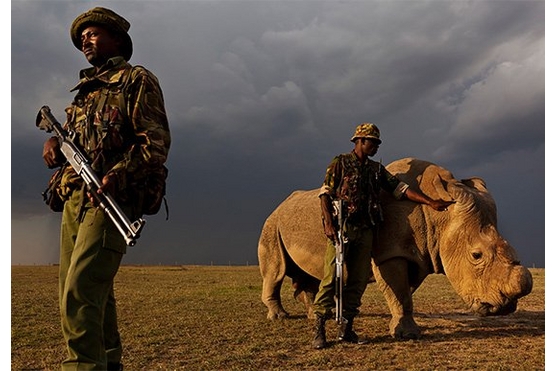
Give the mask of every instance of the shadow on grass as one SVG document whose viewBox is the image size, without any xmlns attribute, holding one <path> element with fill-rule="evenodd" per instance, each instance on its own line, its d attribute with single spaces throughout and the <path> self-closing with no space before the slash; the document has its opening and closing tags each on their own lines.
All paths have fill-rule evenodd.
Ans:
<svg viewBox="0 0 556 371">
<path fill-rule="evenodd" d="M 422 340 L 431 341 L 446 341 L 447 337 L 455 340 L 474 339 L 505 338 L 525 338 L 533 336 L 541 336 L 545 334 L 545 311 L 521 311 L 505 316 L 495 316 L 481 317 L 470 314 L 460 313 L 434 314 L 416 314 L 415 317 L 424 321 L 433 321 L 431 322 L 444 321 L 441 323 L 420 324 L 423 331 Z M 449 329 L 453 327 L 453 331 Z"/>
<path fill-rule="evenodd" d="M 395 339 L 388 334 L 376 335 L 376 328 L 365 328 L 365 322 L 359 322 L 356 330 L 364 336 L 370 339 L 371 343 L 394 343 L 410 341 L 439 342 L 445 342 L 451 340 L 502 338 L 525 338 L 533 336 L 541 336 L 545 334 L 545 311 L 520 311 L 509 315 L 481 317 L 469 313 L 455 312 L 439 314 L 415 313 L 414 316 L 423 333 L 419 340 L 405 339 Z M 380 313 L 366 313 L 358 316 L 361 321 L 368 321 L 373 319 L 390 319 L 390 314 Z M 283 319 L 284 321 L 301 322 L 311 322 L 305 315 L 297 314 Z M 344 345 L 362 346 L 333 340 L 329 342 L 329 347 Z M 375 336 L 368 332 L 375 329 Z"/>
</svg>

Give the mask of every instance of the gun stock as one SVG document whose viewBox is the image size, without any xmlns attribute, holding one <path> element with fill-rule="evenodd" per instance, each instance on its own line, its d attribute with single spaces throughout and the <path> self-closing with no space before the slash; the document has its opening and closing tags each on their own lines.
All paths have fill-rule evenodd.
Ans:
<svg viewBox="0 0 556 371">
<path fill-rule="evenodd" d="M 60 148 L 69 163 L 76 172 L 82 178 L 86 185 L 88 190 L 97 200 L 100 208 L 104 211 L 115 225 L 123 237 L 128 246 L 134 246 L 146 222 L 144 219 L 140 218 L 132 222 L 130 221 L 110 194 L 101 194 L 97 193 L 102 183 L 90 165 L 87 158 L 74 143 L 75 133 L 65 130 L 52 114 L 48 106 L 43 106 L 39 111 L 36 122 L 36 126 L 47 133 L 54 132 L 58 138 L 60 143 Z"/>
</svg>

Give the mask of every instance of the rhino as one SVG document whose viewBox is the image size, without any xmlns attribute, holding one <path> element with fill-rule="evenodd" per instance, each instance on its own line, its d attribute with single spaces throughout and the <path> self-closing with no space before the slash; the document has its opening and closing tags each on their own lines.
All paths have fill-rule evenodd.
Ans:
<svg viewBox="0 0 556 371">
<path fill-rule="evenodd" d="M 516 311 L 518 299 L 530 293 L 532 289 L 532 276 L 529 270 L 520 264 L 516 251 L 498 232 L 496 204 L 483 179 L 476 177 L 457 181 L 451 172 L 431 162 L 414 158 L 404 158 L 391 163 L 385 168 L 404 182 L 432 198 L 456 201 L 446 211 L 438 212 L 428 206 L 405 200 L 396 200 L 387 192 L 380 193 L 384 221 L 378 229 L 378 243 L 374 244 L 369 269 L 373 270 L 371 282 L 376 282 L 388 305 L 391 316 L 388 333 L 396 339 L 414 339 L 421 337 L 421 330 L 414 320 L 412 295 L 429 274 L 444 274 L 471 311 L 481 316 L 506 315 Z M 291 278 L 294 289 L 294 296 L 306 306 L 308 319 L 316 318 L 311 307 L 323 274 L 323 259 L 327 241 L 323 231 L 320 204 L 318 197 L 319 189 L 294 191 L 265 220 L 258 243 L 258 255 L 262 284 L 261 299 L 268 309 L 267 318 L 272 320 L 289 316 L 281 304 L 280 289 L 286 276 Z"/>
</svg>

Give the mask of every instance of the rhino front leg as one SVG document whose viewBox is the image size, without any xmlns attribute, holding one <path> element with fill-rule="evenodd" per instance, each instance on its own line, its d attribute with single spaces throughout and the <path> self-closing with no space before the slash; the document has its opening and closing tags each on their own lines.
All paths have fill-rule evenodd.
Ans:
<svg viewBox="0 0 556 371">
<path fill-rule="evenodd" d="M 373 270 L 378 286 L 386 300 L 390 310 L 392 317 L 390 324 L 390 334 L 397 339 L 416 339 L 421 336 L 421 332 L 413 317 L 413 307 L 412 294 L 409 283 L 408 272 L 408 264 L 406 260 L 401 258 L 395 258 L 387 261 L 378 266 L 373 263 Z"/>
</svg>

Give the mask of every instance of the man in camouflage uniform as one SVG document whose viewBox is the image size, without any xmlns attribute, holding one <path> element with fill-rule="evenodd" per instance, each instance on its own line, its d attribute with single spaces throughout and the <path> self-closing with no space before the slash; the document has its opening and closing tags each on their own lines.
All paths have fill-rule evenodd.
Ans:
<svg viewBox="0 0 556 371">
<path fill-rule="evenodd" d="M 388 191 L 398 199 L 406 198 L 415 202 L 426 204 L 437 210 L 444 210 L 452 203 L 440 200 L 433 200 L 419 191 L 410 189 L 406 183 L 402 182 L 390 173 L 380 164 L 368 158 L 376 154 L 381 143 L 379 129 L 373 123 L 363 123 L 357 127 L 351 141 L 356 143 L 352 152 L 336 156 L 326 170 L 324 182 L 319 193 L 321 203 L 324 231 L 328 239 L 324 260 L 324 275 L 314 302 L 314 310 L 317 317 L 315 327 L 314 348 L 319 349 L 326 347 L 325 321 L 330 318 L 335 307 L 335 245 L 338 241 L 338 227 L 342 229 L 348 241 L 344 260 L 347 273 L 347 278 L 343 291 L 343 311 L 342 316 L 346 321 L 340 326 L 337 340 L 362 344 L 369 341 L 360 338 L 353 329 L 353 318 L 358 314 L 362 296 L 370 279 L 370 266 L 374 232 L 382 218 L 378 195 L 381 189 Z M 342 200 L 345 224 L 340 227 L 334 217 L 332 200 Z"/>
<path fill-rule="evenodd" d="M 141 216 L 148 205 L 144 205 L 147 173 L 162 168 L 166 161 L 171 141 L 162 92 L 156 77 L 145 68 L 128 64 L 134 49 L 128 32 L 130 25 L 127 20 L 108 9 L 96 7 L 78 16 L 71 26 L 70 35 L 73 43 L 84 55 L 92 67 L 81 71 L 79 84 L 72 90 L 77 92 L 73 101 L 66 110 L 67 120 L 64 127 L 77 133 L 76 142 L 91 160 L 91 165 L 102 180 L 102 186 L 97 192 L 111 194 L 131 221 Z M 83 181 L 68 165 L 64 170 L 59 192 L 65 201 L 62 217 L 59 281 L 59 296 L 63 335 L 67 343 L 68 357 L 62 364 L 63 370 L 121 370 L 122 347 L 118 330 L 113 282 L 127 247 L 123 238 L 107 215 L 98 207 L 94 198 L 85 190 Z M 42 155 L 49 169 L 60 166 L 66 161 L 54 136 L 45 143 Z"/>
</svg>

